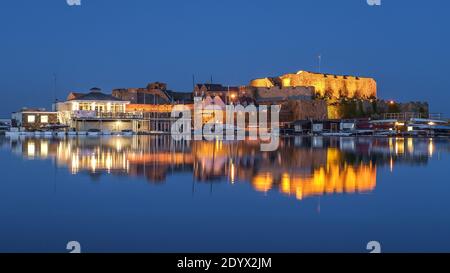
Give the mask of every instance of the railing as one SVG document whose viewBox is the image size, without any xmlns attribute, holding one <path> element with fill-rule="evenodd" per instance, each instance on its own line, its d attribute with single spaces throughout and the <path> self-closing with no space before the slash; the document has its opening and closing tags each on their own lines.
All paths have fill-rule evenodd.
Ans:
<svg viewBox="0 0 450 273">
<path fill-rule="evenodd" d="M 88 111 L 90 112 L 78 113 L 74 113 L 70 116 L 75 119 L 142 119 L 143 117 L 143 113 L 107 113 Z"/>
<path fill-rule="evenodd" d="M 403 121 L 409 120 L 413 118 L 428 118 L 428 115 L 420 113 L 410 112 L 407 112 L 403 113 L 385 113 L 384 115 L 384 119 L 393 119 Z"/>
<path fill-rule="evenodd" d="M 87 112 L 72 113 L 71 117 L 74 119 L 171 119 L 171 113 L 169 112 L 158 113 L 154 112 L 138 112 L 116 113 L 102 113 L 91 111 Z"/>
<path fill-rule="evenodd" d="M 442 120 L 446 120 L 445 116 L 441 113 L 430 113 L 429 115 L 429 119 Z"/>
<path fill-rule="evenodd" d="M 98 117 L 100 118 L 115 119 L 115 118 L 122 119 L 134 119 L 143 118 L 143 114 L 141 113 L 98 113 Z"/>
<path fill-rule="evenodd" d="M 171 113 L 169 112 L 170 113 L 165 112 L 161 113 L 155 112 L 147 112 L 145 113 L 141 113 L 143 118 L 148 119 L 156 119 L 167 118 L 171 118 Z"/>
</svg>

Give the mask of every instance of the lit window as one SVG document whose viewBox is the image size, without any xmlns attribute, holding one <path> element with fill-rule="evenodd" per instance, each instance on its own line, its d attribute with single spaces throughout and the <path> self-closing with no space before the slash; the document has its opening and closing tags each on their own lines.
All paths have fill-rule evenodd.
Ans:
<svg viewBox="0 0 450 273">
<path fill-rule="evenodd" d="M 35 116 L 33 115 L 28 115 L 27 118 L 27 122 L 30 123 L 35 123 Z"/>
<path fill-rule="evenodd" d="M 46 115 L 42 116 L 40 118 L 41 123 L 48 123 L 48 116 Z"/>
</svg>

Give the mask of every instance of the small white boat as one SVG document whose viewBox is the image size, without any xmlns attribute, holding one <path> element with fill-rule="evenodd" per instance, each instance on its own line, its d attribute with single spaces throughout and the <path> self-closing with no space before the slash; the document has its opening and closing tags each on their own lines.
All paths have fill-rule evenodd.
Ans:
<svg viewBox="0 0 450 273">
<path fill-rule="evenodd" d="M 381 137 L 385 137 L 396 136 L 397 133 L 394 131 L 375 131 L 374 136 Z"/>
<path fill-rule="evenodd" d="M 0 134 L 5 133 L 5 135 L 7 131 L 10 131 L 10 126 L 4 123 L 0 122 Z"/>
<path fill-rule="evenodd" d="M 88 132 L 86 131 L 78 131 L 77 134 L 79 136 L 84 136 L 88 135 Z"/>
<path fill-rule="evenodd" d="M 41 131 L 37 130 L 39 131 L 34 131 L 34 136 L 42 136 L 45 134 L 43 133 L 45 132 Z"/>
<path fill-rule="evenodd" d="M 19 136 L 21 132 L 17 131 L 7 131 L 6 130 L 5 135 L 9 137 L 14 137 Z"/>
<path fill-rule="evenodd" d="M 69 128 L 69 126 L 60 124 L 49 124 L 43 127 L 44 135 L 47 136 L 65 136 L 65 129 Z"/>
<path fill-rule="evenodd" d="M 77 136 L 78 133 L 75 131 L 68 131 L 67 134 L 69 136 Z"/>
<path fill-rule="evenodd" d="M 157 135 L 163 134 L 166 132 L 160 131 L 150 131 L 149 134 L 154 135 L 152 134 Z"/>
<path fill-rule="evenodd" d="M 13 127 L 12 127 L 4 133 L 6 134 L 4 135 L 9 136 L 19 136 L 21 132 L 20 132 L 19 128 Z"/>
<path fill-rule="evenodd" d="M 66 132 L 62 131 L 56 131 L 55 134 L 55 136 L 60 137 L 65 137 L 66 136 Z"/>
<path fill-rule="evenodd" d="M 21 136 L 34 136 L 35 133 L 31 131 L 20 131 L 19 134 Z"/>
<path fill-rule="evenodd" d="M 43 134 L 43 136 L 48 137 L 52 137 L 53 136 L 53 132 L 51 131 L 44 131 Z"/>
<path fill-rule="evenodd" d="M 121 130 L 123 131 L 119 134 L 126 136 L 132 136 L 133 135 L 133 131 L 131 130 Z"/>
<path fill-rule="evenodd" d="M 330 132 L 326 133 L 321 133 L 322 136 L 331 136 L 346 137 L 350 136 L 354 133 L 346 132 Z"/>
<path fill-rule="evenodd" d="M 357 136 L 372 136 L 374 134 L 374 130 L 357 130 L 355 134 Z"/>
<path fill-rule="evenodd" d="M 101 131 L 97 129 L 91 129 L 87 131 L 87 135 L 90 136 L 97 136 L 101 135 Z"/>
</svg>

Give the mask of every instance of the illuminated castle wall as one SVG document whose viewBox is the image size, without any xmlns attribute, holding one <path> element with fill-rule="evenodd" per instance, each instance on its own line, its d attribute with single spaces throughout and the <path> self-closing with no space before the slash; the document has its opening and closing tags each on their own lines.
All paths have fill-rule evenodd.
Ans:
<svg viewBox="0 0 450 273">
<path fill-rule="evenodd" d="M 316 95 L 338 98 L 343 97 L 352 98 L 356 97 L 361 98 L 371 98 L 377 96 L 377 82 L 372 78 L 366 78 L 354 76 L 342 76 L 327 74 L 323 74 L 304 71 L 300 71 L 295 74 L 287 74 L 274 78 L 262 78 L 251 81 L 250 86 L 258 88 L 271 88 L 275 86 L 282 88 L 301 87 L 310 86 L 314 87 Z"/>
<path fill-rule="evenodd" d="M 256 191 L 266 192 L 273 189 L 277 189 L 281 192 L 288 195 L 293 196 L 300 200 L 306 197 L 345 193 L 357 193 L 370 192 L 375 189 L 377 178 L 376 167 L 373 163 L 341 164 L 344 155 L 341 151 L 335 148 L 329 148 L 327 149 L 318 149 L 311 152 L 308 157 L 309 160 L 314 160 L 314 163 L 310 164 L 310 172 L 306 172 L 300 171 L 304 168 L 298 168 L 299 161 L 288 169 L 284 169 L 285 163 L 275 169 L 262 168 L 252 176 L 251 182 Z M 304 154 L 307 155 L 306 150 Z"/>
</svg>

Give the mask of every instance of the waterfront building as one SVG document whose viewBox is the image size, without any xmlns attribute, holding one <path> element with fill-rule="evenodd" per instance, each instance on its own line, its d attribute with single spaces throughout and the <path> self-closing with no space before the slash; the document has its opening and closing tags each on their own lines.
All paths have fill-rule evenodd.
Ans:
<svg viewBox="0 0 450 273">
<path fill-rule="evenodd" d="M 191 93 L 181 92 L 177 92 L 167 89 L 167 83 L 155 82 L 149 84 L 144 88 L 120 88 L 112 90 L 112 96 L 122 100 L 128 101 L 132 104 L 179 104 L 192 103 L 193 99 Z"/>
<path fill-rule="evenodd" d="M 199 97 L 204 98 L 208 96 L 212 98 L 218 97 L 226 104 L 230 104 L 236 101 L 240 95 L 240 88 L 235 86 L 225 86 L 221 84 L 216 84 L 198 83 L 200 84 L 195 84 L 193 92 L 195 97 Z"/>
<path fill-rule="evenodd" d="M 104 131 L 114 131 L 131 130 L 133 127 L 133 119 L 136 117 L 126 112 L 126 107 L 130 102 L 102 93 L 99 88 L 93 88 L 87 93 L 70 93 L 66 101 L 56 103 L 55 108 L 58 113 L 58 117 L 61 122 L 62 123 L 77 131 L 86 131 L 90 129 L 98 129 Z"/>
<path fill-rule="evenodd" d="M 186 104 L 192 103 L 192 93 L 175 92 L 166 89 L 166 84 L 157 82 L 150 84 L 145 88 L 114 89 L 111 95 L 102 93 L 99 88 L 93 88 L 87 93 L 78 93 L 74 92 L 70 93 L 66 101 L 55 104 L 55 108 L 58 113 L 58 117 L 61 122 L 69 126 L 72 130 L 81 131 L 87 131 L 91 129 L 97 129 L 102 131 L 117 132 L 127 130 L 131 130 L 137 133 L 170 133 L 172 123 L 177 120 L 171 117 L 171 112 L 174 105 L 179 103 Z"/>
<path fill-rule="evenodd" d="M 142 116 L 135 121 L 136 125 L 134 129 L 136 133 L 163 133 L 167 134 L 171 132 L 171 126 L 178 118 L 171 118 L 171 114 L 174 104 L 128 104 L 126 108 L 126 113 L 136 116 Z"/>
<path fill-rule="evenodd" d="M 71 92 L 68 97 L 64 104 L 68 105 L 71 111 L 80 111 L 95 112 L 96 114 L 105 113 L 124 113 L 126 105 L 130 103 L 129 101 L 123 100 L 110 95 L 105 94 L 101 92 L 101 89 L 97 88 L 93 88 L 87 93 L 81 93 Z"/>
<path fill-rule="evenodd" d="M 12 127 L 21 128 L 22 131 L 26 130 L 27 131 L 39 130 L 49 125 L 58 124 L 58 116 L 57 112 L 48 111 L 42 108 L 24 108 L 19 111 L 12 113 L 11 125 Z"/>
<path fill-rule="evenodd" d="M 203 125 L 208 122 L 213 122 L 217 124 L 226 124 L 226 104 L 219 95 L 212 97 L 207 95 L 199 102 L 201 106 L 201 110 L 197 109 L 195 114 L 202 116 L 201 120 Z M 220 120 L 218 115 L 223 116 Z M 214 110 L 210 109 L 214 107 Z"/>
<path fill-rule="evenodd" d="M 171 117 L 171 112 L 174 105 L 179 104 L 192 105 L 193 101 L 192 93 L 178 92 L 167 89 L 167 84 L 159 82 L 149 83 L 146 88 L 124 88 L 114 89 L 112 92 L 112 96 L 119 99 L 130 101 L 126 108 L 125 112 L 134 115 L 143 116 L 135 121 L 136 124 L 133 130 L 139 133 L 170 133 L 172 124 L 176 119 Z"/>
</svg>

